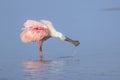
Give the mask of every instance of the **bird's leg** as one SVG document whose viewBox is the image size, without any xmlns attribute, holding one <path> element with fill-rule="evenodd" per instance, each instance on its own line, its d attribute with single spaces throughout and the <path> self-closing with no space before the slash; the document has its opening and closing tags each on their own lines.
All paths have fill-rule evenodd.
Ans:
<svg viewBox="0 0 120 80">
<path fill-rule="evenodd" d="M 40 41 L 38 42 L 40 54 L 40 59 L 41 61 L 43 57 L 42 48 L 43 41 Z"/>
<path fill-rule="evenodd" d="M 81 43 L 79 41 L 73 40 L 67 37 L 65 37 L 65 41 L 67 41 L 71 43 L 75 46 L 77 46 Z"/>
</svg>

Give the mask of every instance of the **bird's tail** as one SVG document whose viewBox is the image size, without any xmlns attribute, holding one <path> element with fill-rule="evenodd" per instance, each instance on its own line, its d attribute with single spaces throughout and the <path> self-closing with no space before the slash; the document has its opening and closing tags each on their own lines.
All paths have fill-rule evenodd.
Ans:
<svg viewBox="0 0 120 80">
<path fill-rule="evenodd" d="M 81 43 L 79 41 L 73 40 L 67 37 L 65 37 L 65 41 L 72 43 L 74 46 L 77 46 Z"/>
</svg>

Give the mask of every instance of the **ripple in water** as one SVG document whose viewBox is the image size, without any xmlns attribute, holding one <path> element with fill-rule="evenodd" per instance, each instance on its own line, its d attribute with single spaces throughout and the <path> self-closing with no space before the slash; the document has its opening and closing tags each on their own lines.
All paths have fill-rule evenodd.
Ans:
<svg viewBox="0 0 120 80">
<path fill-rule="evenodd" d="M 40 61 L 33 61 L 23 62 L 24 70 L 24 77 L 25 75 L 26 79 L 31 80 L 56 80 L 60 79 L 64 80 L 66 76 L 65 75 L 71 72 L 71 69 L 74 64 L 78 64 L 79 62 L 79 60 L 72 58 L 74 57 L 68 56 L 66 57 L 61 57 L 56 60 L 52 61 L 48 60 L 44 61 L 46 60 Z"/>
</svg>

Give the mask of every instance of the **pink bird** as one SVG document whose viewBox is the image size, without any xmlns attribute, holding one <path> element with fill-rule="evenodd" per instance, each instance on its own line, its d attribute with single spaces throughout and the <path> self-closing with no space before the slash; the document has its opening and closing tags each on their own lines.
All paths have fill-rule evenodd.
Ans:
<svg viewBox="0 0 120 80">
<path fill-rule="evenodd" d="M 64 41 L 67 41 L 71 43 L 75 46 L 77 46 L 81 43 L 78 41 L 76 41 L 69 38 L 65 36 L 60 32 L 59 32 L 55 29 L 50 21 L 44 20 L 39 21 L 31 20 L 27 20 L 24 24 L 24 28 L 22 28 L 23 31 L 20 36 L 21 36 L 21 41 L 25 43 L 36 42 L 38 42 L 40 53 L 40 58 L 42 59 L 43 58 L 42 47 L 43 42 L 48 39 L 52 37 L 59 38 Z"/>
</svg>

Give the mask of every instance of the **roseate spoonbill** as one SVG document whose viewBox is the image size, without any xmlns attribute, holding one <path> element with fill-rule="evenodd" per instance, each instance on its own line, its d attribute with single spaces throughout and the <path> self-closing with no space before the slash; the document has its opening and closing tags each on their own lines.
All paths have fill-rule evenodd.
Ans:
<svg viewBox="0 0 120 80">
<path fill-rule="evenodd" d="M 46 20 L 37 21 L 33 20 L 27 20 L 24 24 L 24 28 L 22 28 L 23 31 L 20 36 L 21 36 L 21 41 L 25 43 L 34 42 L 38 42 L 40 53 L 40 58 L 44 57 L 43 56 L 42 50 L 42 46 L 43 42 L 49 38 L 54 37 L 59 38 L 64 41 L 67 41 L 71 43 L 75 46 L 77 46 L 81 43 L 78 41 L 76 41 L 69 38 L 65 36 L 60 32 L 59 32 L 55 29 L 50 21 Z"/>
</svg>

